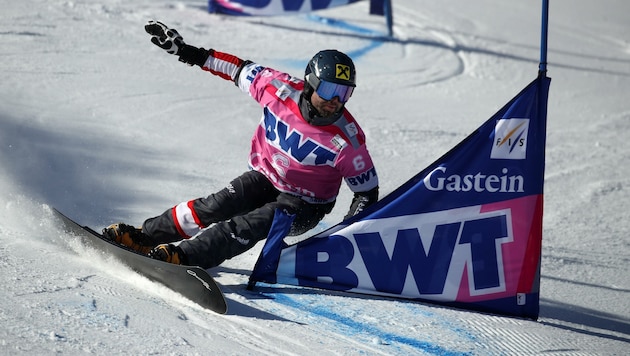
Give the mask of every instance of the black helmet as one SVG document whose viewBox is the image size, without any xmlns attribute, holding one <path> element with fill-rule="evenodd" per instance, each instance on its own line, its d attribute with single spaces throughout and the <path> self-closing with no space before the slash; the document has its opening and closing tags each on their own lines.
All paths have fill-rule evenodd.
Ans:
<svg viewBox="0 0 630 356">
<path fill-rule="evenodd" d="M 305 80 L 313 89 L 317 89 L 320 80 L 324 80 L 328 82 L 356 87 L 356 73 L 354 64 L 350 57 L 340 51 L 334 50 L 324 50 L 317 53 L 308 63 L 305 72 Z"/>
<path fill-rule="evenodd" d="M 324 50 L 317 53 L 308 63 L 306 67 L 304 80 L 305 80 L 303 93 L 300 98 L 300 109 L 304 118 L 312 125 L 320 126 L 329 125 L 336 121 L 342 115 L 343 109 L 327 117 L 322 117 L 312 105 L 311 100 L 312 94 L 319 89 L 318 94 L 326 100 L 331 100 L 336 96 L 342 104 L 342 107 L 352 94 L 353 90 L 356 85 L 355 79 L 356 75 L 353 61 L 345 54 L 336 50 Z M 319 87 L 323 80 L 326 85 Z"/>
</svg>

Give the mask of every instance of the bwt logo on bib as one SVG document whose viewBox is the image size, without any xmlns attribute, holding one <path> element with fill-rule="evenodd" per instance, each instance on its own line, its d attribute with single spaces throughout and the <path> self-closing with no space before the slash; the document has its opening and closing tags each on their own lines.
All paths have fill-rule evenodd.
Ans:
<svg viewBox="0 0 630 356">
<path fill-rule="evenodd" d="M 303 281 L 329 289 L 334 288 L 341 290 L 360 289 L 374 289 L 380 292 L 400 296 L 430 296 L 435 299 L 452 301 L 457 298 L 462 280 L 467 280 L 468 289 L 464 292 L 472 297 L 506 291 L 502 245 L 513 241 L 511 214 L 509 210 L 480 213 L 481 206 L 431 213 L 362 221 L 341 230 L 318 243 L 297 245 L 294 258 L 295 264 L 295 275 Z"/>
<path fill-rule="evenodd" d="M 266 107 L 264 110 L 264 122 L 266 134 L 266 138 L 272 145 L 286 153 L 295 160 L 307 165 L 328 165 L 333 166 L 336 158 L 336 153 L 310 139 L 305 139 L 299 131 L 290 129 L 286 123 L 275 117 Z"/>
<path fill-rule="evenodd" d="M 494 131 L 494 139 L 491 154 L 491 159 L 525 159 L 526 157 L 528 132 L 530 119 L 520 118 L 512 118 L 510 119 L 502 119 L 497 121 Z"/>
</svg>

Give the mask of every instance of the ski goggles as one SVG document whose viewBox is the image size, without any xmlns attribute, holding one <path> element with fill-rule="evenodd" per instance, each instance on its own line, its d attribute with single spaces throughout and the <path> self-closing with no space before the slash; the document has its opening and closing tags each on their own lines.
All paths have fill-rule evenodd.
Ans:
<svg viewBox="0 0 630 356">
<path fill-rule="evenodd" d="M 346 103 L 353 93 L 354 87 L 340 84 L 333 83 L 322 80 L 320 80 L 319 84 L 316 90 L 317 94 L 323 99 L 327 101 L 331 101 L 334 97 L 338 97 L 338 100 L 342 103 Z"/>
</svg>

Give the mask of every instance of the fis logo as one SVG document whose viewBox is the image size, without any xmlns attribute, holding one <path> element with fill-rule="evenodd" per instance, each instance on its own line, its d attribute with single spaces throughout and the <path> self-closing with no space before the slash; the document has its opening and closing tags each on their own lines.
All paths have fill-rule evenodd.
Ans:
<svg viewBox="0 0 630 356">
<path fill-rule="evenodd" d="M 527 143 L 529 124 L 529 119 L 519 118 L 513 118 L 509 119 L 502 119 L 497 121 L 494 131 L 494 137 L 491 155 L 491 159 L 526 159 Z"/>
</svg>

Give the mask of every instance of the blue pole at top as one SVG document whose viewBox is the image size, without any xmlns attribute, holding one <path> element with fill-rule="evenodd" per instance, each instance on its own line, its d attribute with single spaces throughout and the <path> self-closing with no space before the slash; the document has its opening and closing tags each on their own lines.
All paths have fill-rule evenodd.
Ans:
<svg viewBox="0 0 630 356">
<path fill-rule="evenodd" d="M 549 0 L 543 0 L 541 31 L 541 41 L 539 71 L 540 75 L 546 74 L 547 68 L 546 69 L 547 63 L 547 48 L 548 26 L 548 20 Z"/>
<path fill-rule="evenodd" d="M 391 0 L 386 0 L 385 3 L 385 11 L 386 19 L 388 30 L 388 35 L 389 37 L 393 37 L 393 9 Z"/>
</svg>

